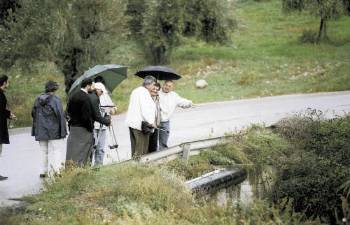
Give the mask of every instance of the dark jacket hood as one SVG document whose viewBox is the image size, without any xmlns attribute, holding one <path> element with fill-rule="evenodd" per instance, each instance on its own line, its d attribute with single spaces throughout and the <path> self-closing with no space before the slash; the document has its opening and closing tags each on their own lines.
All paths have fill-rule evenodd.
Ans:
<svg viewBox="0 0 350 225">
<path fill-rule="evenodd" d="M 48 104 L 50 99 L 51 95 L 50 95 L 46 93 L 42 94 L 41 94 L 38 99 L 39 104 L 43 106 Z"/>
</svg>

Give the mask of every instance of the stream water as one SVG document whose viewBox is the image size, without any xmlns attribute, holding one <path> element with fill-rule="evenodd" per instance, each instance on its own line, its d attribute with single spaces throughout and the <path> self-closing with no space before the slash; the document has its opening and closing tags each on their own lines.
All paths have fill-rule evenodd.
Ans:
<svg viewBox="0 0 350 225">
<path fill-rule="evenodd" d="M 258 199 L 262 198 L 266 194 L 267 190 L 272 182 L 273 178 L 273 173 L 271 168 L 265 168 L 264 172 L 257 174 L 251 171 L 248 174 L 247 178 L 241 183 L 236 185 L 230 185 L 226 187 L 220 189 L 212 193 L 208 194 L 209 197 L 217 201 L 218 205 L 224 206 L 229 204 L 232 205 L 236 205 L 238 204 L 247 206 L 255 200 L 253 199 Z"/>
</svg>

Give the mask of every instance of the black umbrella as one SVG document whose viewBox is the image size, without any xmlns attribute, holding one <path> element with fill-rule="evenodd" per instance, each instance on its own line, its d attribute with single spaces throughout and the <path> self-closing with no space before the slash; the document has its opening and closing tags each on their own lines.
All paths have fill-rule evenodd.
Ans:
<svg viewBox="0 0 350 225">
<path fill-rule="evenodd" d="M 147 75 L 151 75 L 155 77 L 158 80 L 177 80 L 181 78 L 181 76 L 179 75 L 171 68 L 163 66 L 148 66 L 143 69 L 138 71 L 135 75 L 141 77 L 141 78 L 145 78 Z"/>
</svg>

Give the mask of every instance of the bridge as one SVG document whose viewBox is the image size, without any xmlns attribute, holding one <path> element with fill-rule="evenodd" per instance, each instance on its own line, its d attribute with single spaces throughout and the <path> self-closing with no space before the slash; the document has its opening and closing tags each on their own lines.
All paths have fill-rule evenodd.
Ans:
<svg viewBox="0 0 350 225">
<path fill-rule="evenodd" d="M 169 146 L 175 146 L 169 150 L 183 154 L 184 149 L 179 147 L 181 143 L 190 143 L 194 141 L 199 145 L 203 142 L 196 140 L 214 140 L 227 134 L 237 131 L 254 123 L 259 123 L 268 126 L 276 122 L 282 118 L 304 111 L 308 108 L 317 109 L 325 112 L 325 116 L 330 118 L 336 115 L 342 115 L 350 112 L 350 91 L 343 92 L 304 94 L 300 94 L 248 99 L 200 104 L 191 109 L 177 110 L 171 121 L 171 130 Z M 10 140 L 11 144 L 3 146 L 3 155 L 0 159 L 0 174 L 8 176 L 8 180 L 0 182 L 0 207 L 9 206 L 17 203 L 14 199 L 19 198 L 25 195 L 38 193 L 42 187 L 42 181 L 39 177 L 40 169 L 42 165 L 40 164 L 42 155 L 39 149 L 39 145 L 30 134 L 30 128 L 11 129 Z M 106 164 L 118 161 L 124 161 L 130 159 L 130 145 L 128 129 L 125 125 L 125 114 L 114 116 L 113 123 L 119 146 L 118 151 L 113 150 L 108 150 L 105 160 Z M 163 153 L 151 154 L 163 158 L 167 158 L 168 153 L 162 152 Z M 144 160 L 150 160 L 151 155 L 145 157 Z M 186 146 L 190 150 L 191 146 Z"/>
</svg>

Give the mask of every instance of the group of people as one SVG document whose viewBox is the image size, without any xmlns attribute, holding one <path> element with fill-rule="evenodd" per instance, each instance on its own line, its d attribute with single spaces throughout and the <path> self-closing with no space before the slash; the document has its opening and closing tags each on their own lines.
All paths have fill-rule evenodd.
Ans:
<svg viewBox="0 0 350 225">
<path fill-rule="evenodd" d="M 58 83 L 54 81 L 50 81 L 46 82 L 43 93 L 35 99 L 31 114 L 33 120 L 32 131 L 31 133 L 39 143 L 40 148 L 43 153 L 42 162 L 43 165 L 40 177 L 52 176 L 59 173 L 64 166 L 66 161 L 72 161 L 80 166 L 92 163 L 99 165 L 103 164 L 105 139 L 106 139 L 106 126 L 110 126 L 111 122 L 111 115 L 115 114 L 117 110 L 110 97 L 104 85 L 102 77 L 97 77 L 94 82 L 90 79 L 84 80 L 81 84 L 81 88 L 70 96 L 67 106 L 66 113 L 63 109 L 62 103 L 59 97 L 55 94 L 59 87 Z M 9 81 L 7 76 L 4 75 L 0 77 L 0 154 L 1 157 L 2 144 L 9 144 L 9 137 L 8 133 L 7 120 L 16 118 L 14 114 L 8 109 L 7 100 L 4 92 L 9 86 Z M 67 133 L 67 122 L 68 120 L 69 134 L 67 144 L 64 143 Z M 0 180 L 6 180 L 8 177 L 0 175 Z"/>
<path fill-rule="evenodd" d="M 44 155 L 42 164 L 44 165 L 40 177 L 52 176 L 59 173 L 69 160 L 80 166 L 88 165 L 92 163 L 97 166 L 103 164 L 104 152 L 107 130 L 111 124 L 111 115 L 115 114 L 117 109 L 113 103 L 104 85 L 102 77 L 98 77 L 93 80 L 88 78 L 82 81 L 80 90 L 75 91 L 70 95 L 65 113 L 60 98 L 55 94 L 60 86 L 54 81 L 48 81 L 45 85 L 44 92 L 36 97 L 32 110 L 32 134 L 39 143 L 40 148 Z M 188 108 L 193 105 L 191 101 L 181 97 L 173 91 L 174 82 L 170 80 L 165 81 L 162 87 L 153 76 L 146 76 L 141 86 L 132 91 L 126 118 L 126 123 L 129 128 L 130 136 L 132 157 L 137 159 L 145 154 L 166 149 L 170 131 L 170 119 L 176 107 Z M 2 75 L 0 80 L 0 157 L 2 152 L 2 144 L 9 144 L 9 138 L 7 124 L 7 120 L 16 118 L 14 114 L 8 109 L 6 96 L 4 92 L 9 86 L 8 76 Z M 67 133 L 67 122 L 68 120 L 69 133 L 66 146 L 64 142 Z M 0 175 L 0 181 L 8 178 Z"/>
<path fill-rule="evenodd" d="M 153 76 L 146 76 L 143 81 L 142 85 L 132 91 L 126 118 L 126 123 L 129 128 L 130 135 L 132 158 L 138 158 L 145 154 L 160 150 L 166 149 L 168 146 L 168 142 L 170 131 L 170 119 L 174 112 L 176 107 L 188 108 L 193 105 L 192 101 L 181 97 L 177 93 L 173 91 L 174 83 L 172 80 L 166 80 L 162 87 Z"/>
<path fill-rule="evenodd" d="M 97 76 L 94 83 L 92 79 L 86 79 L 82 81 L 80 90 L 72 93 L 68 100 L 66 113 L 64 113 L 61 101 L 55 93 L 58 89 L 58 84 L 53 81 L 48 81 L 45 85 L 45 92 L 37 97 L 34 104 L 32 112 L 33 123 L 32 134 L 39 143 L 42 150 L 45 156 L 43 159 L 44 171 L 39 175 L 42 177 L 51 176 L 60 171 L 64 166 L 66 161 L 71 161 L 80 166 L 86 165 L 91 163 L 94 158 L 94 165 L 103 165 L 106 126 L 110 126 L 111 122 L 111 114 L 116 114 L 116 109 L 103 83 L 103 79 Z M 63 142 L 67 134 L 66 123 L 68 119 L 69 134 L 66 147 Z"/>
</svg>

